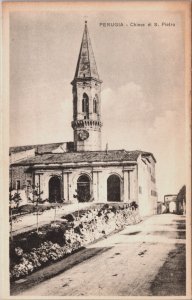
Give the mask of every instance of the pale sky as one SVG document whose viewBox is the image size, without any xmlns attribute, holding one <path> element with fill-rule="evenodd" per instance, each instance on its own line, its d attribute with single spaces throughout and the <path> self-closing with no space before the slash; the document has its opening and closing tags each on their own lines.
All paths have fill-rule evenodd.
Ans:
<svg viewBox="0 0 192 300">
<path fill-rule="evenodd" d="M 73 132 L 71 127 L 72 115 L 72 87 L 70 83 L 73 79 L 77 62 L 84 26 L 85 15 L 87 16 L 89 33 L 100 77 L 103 81 L 101 99 L 102 118 L 103 124 L 102 133 L 103 149 L 108 142 L 108 149 L 142 150 L 152 152 L 156 158 L 157 162 L 156 169 L 159 200 L 163 201 L 163 194 L 176 193 L 185 182 L 185 124 L 184 63 L 184 55 L 183 18 L 180 13 L 161 11 L 157 12 L 139 11 L 82 11 L 77 12 L 56 10 L 48 12 L 44 11 L 13 12 L 10 16 L 10 146 L 69 141 L 73 141 Z M 99 25 L 104 22 L 122 22 L 124 27 L 104 27 Z M 144 27 L 131 27 L 129 22 L 146 23 Z M 168 22 L 175 23 L 175 27 L 161 26 L 161 22 Z M 150 22 L 158 22 L 160 27 L 146 26 Z"/>
</svg>

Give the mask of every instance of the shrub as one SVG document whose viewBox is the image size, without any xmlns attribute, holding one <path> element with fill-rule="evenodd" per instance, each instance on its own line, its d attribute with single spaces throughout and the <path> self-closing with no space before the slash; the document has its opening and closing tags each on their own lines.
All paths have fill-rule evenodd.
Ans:
<svg viewBox="0 0 192 300">
<path fill-rule="evenodd" d="M 63 245 L 65 243 L 64 230 L 64 229 L 60 227 L 58 228 L 49 228 L 46 234 L 46 240 L 51 241 L 53 243 L 58 243 L 59 245 Z"/>
<path fill-rule="evenodd" d="M 40 246 L 41 240 L 39 234 L 37 232 L 33 232 L 31 233 L 30 233 L 27 239 L 28 244 L 27 246 L 29 251 L 31 248 L 38 248 Z"/>
<path fill-rule="evenodd" d="M 108 204 L 102 206 L 98 209 L 83 211 L 80 219 L 77 223 L 73 214 L 70 214 L 64 217 L 68 221 L 66 224 L 56 223 L 54 228 L 52 225 L 47 225 L 42 227 L 40 233 L 34 232 L 20 235 L 19 240 L 11 242 L 10 251 L 10 255 L 11 281 L 27 275 L 41 267 L 58 260 L 88 244 L 99 238 L 111 233 L 115 230 L 121 229 L 127 224 L 133 224 L 133 214 L 134 216 L 134 222 L 139 222 L 140 220 L 137 212 L 133 212 L 128 209 L 129 205 L 119 206 L 114 205 L 110 206 Z M 132 203 L 131 207 L 136 207 L 137 203 Z"/>
<path fill-rule="evenodd" d="M 137 209 L 138 207 L 138 203 L 137 205 L 136 201 L 132 201 L 130 204 L 130 207 L 133 209 Z"/>
<path fill-rule="evenodd" d="M 73 222 L 75 220 L 75 216 L 73 214 L 69 214 L 63 217 L 62 218 L 67 220 L 69 222 Z"/>
</svg>

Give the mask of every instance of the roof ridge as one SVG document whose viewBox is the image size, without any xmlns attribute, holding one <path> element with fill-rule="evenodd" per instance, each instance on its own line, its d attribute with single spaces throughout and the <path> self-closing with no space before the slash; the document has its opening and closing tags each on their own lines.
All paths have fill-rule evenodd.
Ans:
<svg viewBox="0 0 192 300">
<path fill-rule="evenodd" d="M 9 149 L 11 148 L 15 148 L 28 147 L 34 147 L 39 146 L 50 145 L 57 144 L 70 143 L 68 142 L 54 142 L 52 143 L 38 144 L 32 144 L 24 145 L 10 146 Z"/>
<path fill-rule="evenodd" d="M 136 163 L 138 156 L 137 152 L 131 151 L 127 152 L 123 149 L 119 150 L 112 149 L 114 150 L 109 150 L 111 151 L 107 153 L 103 150 L 104 151 L 90 151 L 74 152 L 52 153 L 43 153 L 40 155 L 38 155 L 28 158 L 21 159 L 23 160 L 12 164 L 28 165 L 41 164 L 55 164 L 76 163 L 82 163 L 101 162 L 99 163 L 106 162 L 114 162 L 114 163 L 126 161 L 130 162 L 134 162 Z"/>
</svg>

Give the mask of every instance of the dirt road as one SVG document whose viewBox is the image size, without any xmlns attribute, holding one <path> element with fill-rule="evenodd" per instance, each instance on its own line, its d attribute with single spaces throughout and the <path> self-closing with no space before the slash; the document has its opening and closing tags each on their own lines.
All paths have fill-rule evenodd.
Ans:
<svg viewBox="0 0 192 300">
<path fill-rule="evenodd" d="M 164 296 L 185 295 L 185 218 L 182 216 L 170 215 L 159 215 L 151 217 L 136 225 L 129 226 L 124 230 L 99 242 L 88 246 L 86 251 L 104 250 L 98 254 L 80 262 L 64 272 L 50 279 L 36 285 L 20 293 L 19 296 L 112 296 Z M 75 254 L 81 260 L 81 251 Z M 64 264 L 65 260 L 59 263 Z M 45 275 L 46 269 L 43 270 Z M 52 268 L 57 267 L 53 265 Z"/>
</svg>

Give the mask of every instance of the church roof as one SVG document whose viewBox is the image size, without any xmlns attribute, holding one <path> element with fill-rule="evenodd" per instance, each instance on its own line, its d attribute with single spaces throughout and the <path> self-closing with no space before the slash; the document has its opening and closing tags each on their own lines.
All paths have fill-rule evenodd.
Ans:
<svg viewBox="0 0 192 300">
<path fill-rule="evenodd" d="M 33 157 L 20 161 L 18 164 L 25 164 L 23 165 L 32 164 L 53 163 L 70 163 L 86 162 L 115 161 L 136 161 L 140 153 L 136 151 L 114 150 L 110 150 L 108 151 L 93 151 L 73 152 L 59 153 L 51 154 L 47 154 L 37 155 Z"/>
<path fill-rule="evenodd" d="M 94 55 L 92 47 L 91 42 L 88 31 L 87 22 L 88 21 L 86 21 L 81 45 L 79 55 L 74 79 L 78 79 L 93 78 L 100 81 L 98 73 Z"/>
<path fill-rule="evenodd" d="M 24 151 L 35 149 L 35 153 L 36 152 L 40 154 L 46 153 L 50 153 L 58 148 L 58 147 L 63 146 L 64 142 L 59 142 L 61 143 L 54 143 L 44 144 L 30 145 L 18 146 L 10 147 L 9 149 L 9 153 L 18 153 Z M 73 149 L 73 142 L 65 142 L 66 146 L 67 144 L 68 149 Z"/>
<path fill-rule="evenodd" d="M 139 155 L 143 153 L 140 151 L 113 150 L 110 150 L 106 151 L 92 151 L 76 152 L 54 153 L 47 154 L 47 153 L 27 158 L 13 164 L 14 165 L 30 165 L 41 164 L 68 163 L 99 162 L 117 162 L 125 161 L 136 162 Z M 147 154 L 151 155 L 153 154 L 149 153 Z M 145 153 L 147 152 L 142 152 Z"/>
<path fill-rule="evenodd" d="M 153 159 L 155 163 L 156 161 L 156 160 L 153 154 L 153 153 L 139 150 L 137 151 L 141 151 L 140 152 L 142 155 L 142 157 L 147 157 L 151 156 Z"/>
</svg>

